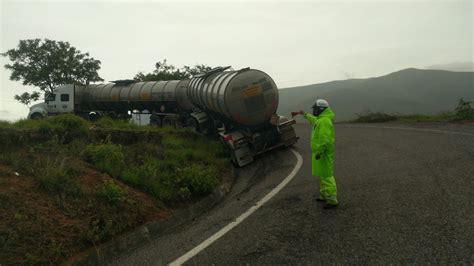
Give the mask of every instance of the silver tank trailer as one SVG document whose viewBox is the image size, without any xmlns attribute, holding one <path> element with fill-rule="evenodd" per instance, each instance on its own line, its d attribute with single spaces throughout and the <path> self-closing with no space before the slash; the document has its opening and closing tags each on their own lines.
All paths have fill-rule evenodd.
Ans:
<svg viewBox="0 0 474 266">
<path fill-rule="evenodd" d="M 142 110 L 151 110 L 158 109 L 164 103 L 175 104 L 186 110 L 192 109 L 193 105 L 185 96 L 187 87 L 189 80 L 175 80 L 171 81 L 146 82 L 124 83 L 114 83 L 90 85 L 76 91 L 76 99 L 81 99 L 79 104 L 82 109 L 87 110 L 104 110 L 108 111 L 129 110 L 135 109 Z"/>
<path fill-rule="evenodd" d="M 256 126 L 268 122 L 277 109 L 279 97 L 277 86 L 271 77 L 262 71 L 253 69 L 244 69 L 237 71 L 230 71 L 220 72 L 192 78 L 187 91 L 187 95 L 193 104 L 203 109 L 208 109 L 220 114 L 242 125 L 249 126 Z"/>
</svg>

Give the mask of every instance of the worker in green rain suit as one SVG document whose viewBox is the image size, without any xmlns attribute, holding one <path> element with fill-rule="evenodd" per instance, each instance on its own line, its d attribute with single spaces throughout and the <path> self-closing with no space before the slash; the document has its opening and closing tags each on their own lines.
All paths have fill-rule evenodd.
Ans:
<svg viewBox="0 0 474 266">
<path fill-rule="evenodd" d="M 312 126 L 311 140 L 312 160 L 312 176 L 319 176 L 320 190 L 320 195 L 317 200 L 325 203 L 324 209 L 334 208 L 338 206 L 337 193 L 337 187 L 333 172 L 334 152 L 334 143 L 335 139 L 333 123 L 334 115 L 333 111 L 330 109 L 327 101 L 319 98 L 312 107 L 313 111 L 313 114 L 307 113 L 303 111 L 296 112 L 293 114 L 302 114 L 309 121 Z"/>
</svg>

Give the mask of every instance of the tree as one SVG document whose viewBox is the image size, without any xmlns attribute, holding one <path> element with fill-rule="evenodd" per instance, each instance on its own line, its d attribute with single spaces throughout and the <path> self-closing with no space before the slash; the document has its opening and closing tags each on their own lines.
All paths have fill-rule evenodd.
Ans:
<svg viewBox="0 0 474 266">
<path fill-rule="evenodd" d="M 134 76 L 134 80 L 141 81 L 154 81 L 175 80 L 179 80 L 183 79 L 190 78 L 195 75 L 206 72 L 212 69 L 212 67 L 202 64 L 195 65 L 194 67 L 187 66 L 183 66 L 183 67 L 179 69 L 172 65 L 168 65 L 166 59 L 162 60 L 164 61 L 160 61 L 155 64 L 155 69 L 153 72 L 145 74 L 146 73 L 140 72 Z"/>
<path fill-rule="evenodd" d="M 101 62 L 89 56 L 89 53 L 82 53 L 67 42 L 57 41 L 46 39 L 43 41 L 40 39 L 28 39 L 26 40 L 20 40 L 18 47 L 7 51 L 1 55 L 9 58 L 12 64 L 6 64 L 5 68 L 12 71 L 10 78 L 13 81 L 22 81 L 23 85 L 32 85 L 38 87 L 45 95 L 52 92 L 55 87 L 66 84 L 79 84 L 83 85 L 98 81 L 104 81 L 97 72 L 100 68 Z M 15 99 L 24 104 L 28 105 L 30 102 L 38 100 L 40 96 L 40 92 L 36 91 L 30 94 L 26 92 L 20 95 L 15 95 Z"/>
<path fill-rule="evenodd" d="M 29 106 L 30 103 L 36 101 L 40 98 L 40 93 L 35 91 L 31 93 L 25 92 L 23 94 L 14 96 L 14 99 L 28 106 Z"/>
<path fill-rule="evenodd" d="M 458 100 L 458 106 L 455 108 L 456 114 L 455 116 L 456 120 L 467 120 L 474 119 L 474 108 L 471 107 L 471 101 L 467 101 L 462 98 Z"/>
</svg>

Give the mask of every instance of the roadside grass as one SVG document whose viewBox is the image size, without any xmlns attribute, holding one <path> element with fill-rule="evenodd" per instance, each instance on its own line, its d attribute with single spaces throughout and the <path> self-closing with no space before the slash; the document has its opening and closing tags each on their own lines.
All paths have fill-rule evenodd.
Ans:
<svg viewBox="0 0 474 266">
<path fill-rule="evenodd" d="M 130 123 L 103 118 L 93 123 L 72 115 L 62 115 L 42 120 L 23 120 L 13 123 L 0 121 L 0 174 L 0 198 L 0 263 L 11 264 L 57 264 L 85 249 L 108 240 L 155 217 L 162 217 L 169 209 L 187 205 L 211 192 L 218 184 L 222 174 L 226 173 L 229 163 L 225 148 L 221 143 L 196 134 L 185 129 L 159 128 L 138 126 Z M 96 130 L 104 130 L 106 137 L 97 137 Z"/>
<path fill-rule="evenodd" d="M 394 121 L 401 122 L 451 122 L 474 121 L 474 107 L 470 106 L 474 102 L 462 99 L 461 97 L 458 101 L 458 104 L 454 111 L 447 111 L 441 112 L 437 114 L 432 115 L 416 114 L 407 114 L 376 112 L 369 111 L 365 111 L 361 113 L 356 114 L 357 118 L 350 122 L 361 123 L 369 123 L 390 122 Z"/>
<path fill-rule="evenodd" d="M 393 113 L 389 114 L 382 112 L 375 112 L 368 111 L 361 113 L 357 114 L 357 118 L 351 122 L 360 123 L 370 123 L 393 122 L 447 122 L 456 121 L 456 113 L 449 111 L 441 112 L 437 114 L 433 115 L 413 114 L 403 114 Z"/>
</svg>

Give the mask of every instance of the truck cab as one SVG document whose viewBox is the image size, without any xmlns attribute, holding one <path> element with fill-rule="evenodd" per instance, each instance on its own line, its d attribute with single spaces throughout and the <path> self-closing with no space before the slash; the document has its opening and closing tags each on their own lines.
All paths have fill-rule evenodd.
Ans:
<svg viewBox="0 0 474 266">
<path fill-rule="evenodd" d="M 74 94 L 75 86 L 71 84 L 59 86 L 55 90 L 46 97 L 44 102 L 32 106 L 28 115 L 28 118 L 34 119 L 43 118 L 47 116 L 59 114 L 64 113 L 72 113 L 74 110 Z"/>
</svg>

